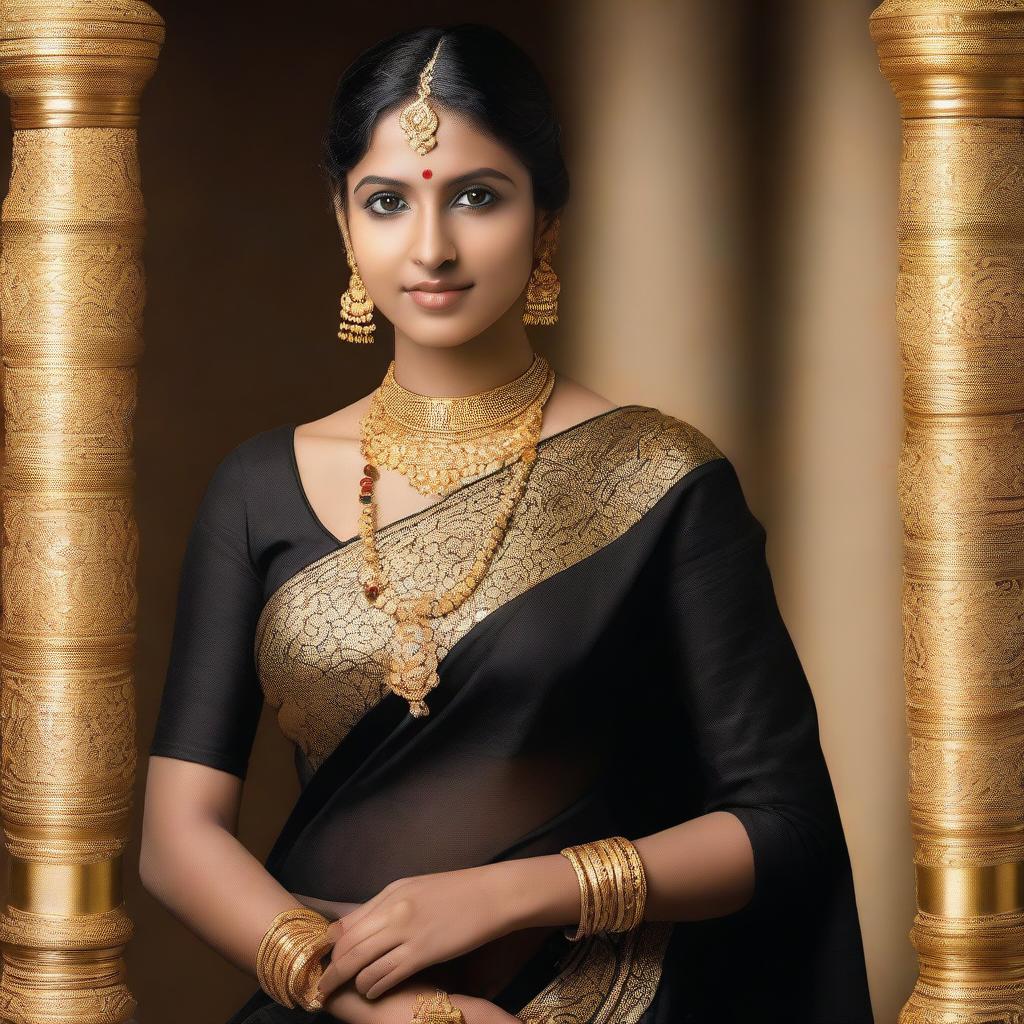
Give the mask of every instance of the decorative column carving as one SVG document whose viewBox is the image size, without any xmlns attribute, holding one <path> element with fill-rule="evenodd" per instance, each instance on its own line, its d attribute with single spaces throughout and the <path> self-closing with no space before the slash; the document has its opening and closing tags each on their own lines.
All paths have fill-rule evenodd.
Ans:
<svg viewBox="0 0 1024 1024">
<path fill-rule="evenodd" d="M 1020 1024 L 1024 1019 L 1024 4 L 1019 0 L 886 0 L 869 20 L 883 73 L 900 101 L 904 133 L 900 175 L 897 315 L 904 370 L 905 426 L 898 484 L 905 532 L 903 601 L 907 722 L 910 742 L 909 800 L 914 838 L 918 909 L 910 935 L 921 965 L 917 985 L 899 1017 L 900 1024 Z"/>
<path fill-rule="evenodd" d="M 137 1006 L 126 985 L 123 951 L 133 927 L 123 905 L 120 870 L 127 840 L 136 763 L 133 660 L 135 651 L 137 530 L 133 509 L 132 423 L 136 399 L 136 365 L 142 346 L 144 208 L 136 150 L 139 95 L 155 69 L 164 33 L 162 18 L 139 0 L 16 0 L 0 4 L 0 85 L 10 97 L 14 134 L 11 182 L 0 217 L 0 322 L 2 333 L 5 458 L 0 485 L 3 506 L 0 723 L 3 731 L 0 806 L 9 861 L 8 904 L 0 919 L 3 960 L 0 1017 L 17 1022 L 123 1023 Z"/>
</svg>

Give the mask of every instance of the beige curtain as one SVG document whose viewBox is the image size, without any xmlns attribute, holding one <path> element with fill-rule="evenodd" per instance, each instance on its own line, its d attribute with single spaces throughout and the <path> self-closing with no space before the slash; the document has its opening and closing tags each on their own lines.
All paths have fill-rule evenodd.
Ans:
<svg viewBox="0 0 1024 1024">
<path fill-rule="evenodd" d="M 694 423 L 718 441 L 737 466 L 750 504 L 768 531 L 768 554 L 781 606 L 816 696 L 822 738 L 850 846 L 876 1019 L 894 1021 L 916 978 L 916 958 L 906 936 L 915 911 L 913 853 L 907 807 L 906 733 L 901 660 L 901 526 L 895 489 L 901 424 L 900 367 L 895 323 L 896 225 L 899 113 L 868 33 L 869 4 L 797 0 L 773 4 L 583 0 L 564 13 L 573 73 L 568 120 L 579 134 L 571 249 L 562 257 L 573 273 L 562 294 L 574 326 L 571 339 L 574 369 L 590 386 L 620 401 L 643 400 Z"/>
</svg>

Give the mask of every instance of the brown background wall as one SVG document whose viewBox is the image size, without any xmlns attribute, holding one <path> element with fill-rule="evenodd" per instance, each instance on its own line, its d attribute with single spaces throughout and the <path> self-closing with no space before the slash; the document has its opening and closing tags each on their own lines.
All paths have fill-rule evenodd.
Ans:
<svg viewBox="0 0 1024 1024">
<path fill-rule="evenodd" d="M 387 333 L 372 347 L 343 346 L 334 335 L 345 260 L 317 164 L 327 108 L 338 74 L 359 51 L 390 32 L 427 23 L 485 19 L 508 33 L 536 57 L 561 110 L 574 193 L 555 263 L 563 283 L 560 324 L 532 335 L 555 366 L 617 401 L 652 404 L 701 426 L 737 464 L 751 506 L 765 524 L 780 604 L 810 678 L 853 859 L 877 1020 L 892 1020 L 914 981 L 914 961 L 906 936 L 914 904 L 906 783 L 899 624 L 900 538 L 895 485 L 901 413 L 894 313 L 898 115 L 867 33 L 868 3 L 821 4 L 819 0 L 577 0 L 573 2 L 329 4 L 201 4 L 164 0 L 167 40 L 159 69 L 144 96 L 140 148 L 148 212 L 146 339 L 137 419 L 138 518 L 141 535 L 138 677 L 140 767 L 136 805 L 140 815 L 146 760 L 169 645 L 180 560 L 192 515 L 212 468 L 231 445 L 267 426 L 316 418 L 374 388 L 392 353 Z M 198 941 L 138 886 L 138 829 L 126 860 L 126 899 L 138 928 L 127 957 L 142 1024 L 224 1020 L 256 984 Z M 288 745 L 264 713 L 242 809 L 242 840 L 264 857 L 297 793 Z M 3 138 L 0 174 L 8 176 L 10 143 Z"/>
</svg>

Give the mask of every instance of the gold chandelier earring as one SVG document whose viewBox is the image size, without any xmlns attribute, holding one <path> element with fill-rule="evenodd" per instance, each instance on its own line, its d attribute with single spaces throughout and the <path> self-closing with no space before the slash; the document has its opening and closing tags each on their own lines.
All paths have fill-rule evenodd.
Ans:
<svg viewBox="0 0 1024 1024">
<path fill-rule="evenodd" d="M 523 316 L 523 323 L 529 325 L 552 325 L 558 321 L 557 301 L 560 290 L 560 281 L 551 264 L 550 259 L 557 245 L 560 222 L 556 216 L 551 229 L 550 240 L 543 250 L 538 264 L 532 272 L 528 284 L 526 301 Z"/>
<path fill-rule="evenodd" d="M 347 261 L 351 272 L 348 286 L 340 300 L 340 318 L 338 336 L 343 341 L 368 344 L 373 343 L 376 326 L 373 320 L 374 305 L 365 288 L 354 257 L 347 229 L 342 220 L 342 230 L 345 244 Z"/>
</svg>

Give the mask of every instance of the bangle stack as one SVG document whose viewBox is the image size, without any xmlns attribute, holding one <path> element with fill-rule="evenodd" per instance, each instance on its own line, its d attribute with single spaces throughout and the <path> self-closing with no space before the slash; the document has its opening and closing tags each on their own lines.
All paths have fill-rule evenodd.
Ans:
<svg viewBox="0 0 1024 1024">
<path fill-rule="evenodd" d="M 579 881 L 581 897 L 581 917 L 574 935 L 566 928 L 564 935 L 573 942 L 601 931 L 617 932 L 635 929 L 644 919 L 647 888 L 643 864 L 633 843 L 621 835 L 561 849 L 560 853 L 568 859 L 575 869 Z"/>
<path fill-rule="evenodd" d="M 299 1006 L 306 1010 L 321 1010 L 323 1005 L 315 989 L 323 971 L 322 959 L 334 944 L 326 932 L 329 920 L 307 906 L 284 910 L 275 917 L 262 939 L 256 955 L 256 975 L 261 988 L 278 1003 L 289 1008 Z"/>
<path fill-rule="evenodd" d="M 418 994 L 414 1014 L 410 1024 L 465 1024 L 465 1019 L 461 1009 L 453 1005 L 447 993 L 437 988 L 433 995 Z"/>
</svg>

